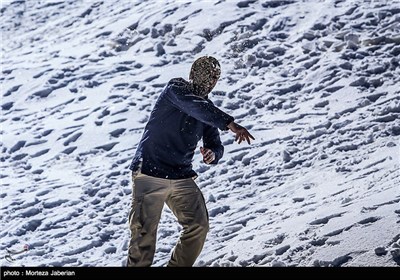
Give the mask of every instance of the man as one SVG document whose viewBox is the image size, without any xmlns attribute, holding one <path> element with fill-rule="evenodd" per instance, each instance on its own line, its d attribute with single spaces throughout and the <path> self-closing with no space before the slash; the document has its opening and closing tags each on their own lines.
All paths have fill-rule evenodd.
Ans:
<svg viewBox="0 0 400 280">
<path fill-rule="evenodd" d="M 255 139 L 245 128 L 235 123 L 233 117 L 221 111 L 208 99 L 208 95 L 217 83 L 221 73 L 219 62 L 214 58 L 207 55 L 198 59 L 193 63 L 190 74 L 189 81 L 179 78 L 172 79 L 163 90 L 154 107 L 130 167 L 132 171 L 133 189 L 132 207 L 129 216 L 131 235 L 127 266 L 151 266 L 155 254 L 157 229 L 164 203 L 170 208 L 183 228 L 182 234 L 172 254 L 168 266 L 192 266 L 202 249 L 209 228 L 208 215 L 203 195 L 194 181 L 197 175 L 192 169 L 192 161 L 198 141 L 203 138 L 203 146 L 200 151 L 206 164 L 217 164 L 223 154 L 224 149 L 221 143 L 218 130 L 230 130 L 236 134 L 236 140 L 240 143 L 246 140 L 250 145 L 250 139 Z"/>
</svg>

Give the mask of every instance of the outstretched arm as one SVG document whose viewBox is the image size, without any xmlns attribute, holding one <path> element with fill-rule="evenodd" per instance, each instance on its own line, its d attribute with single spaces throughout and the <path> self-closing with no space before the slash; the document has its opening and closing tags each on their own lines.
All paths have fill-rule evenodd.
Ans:
<svg viewBox="0 0 400 280">
<path fill-rule="evenodd" d="M 228 130 L 227 125 L 235 119 L 233 117 L 225 113 L 213 105 L 213 103 L 207 100 L 195 95 L 191 94 L 187 94 L 174 89 L 174 87 L 170 87 L 166 92 L 165 96 L 168 101 L 174 106 L 192 117 L 200 121 L 209 125 L 220 129 L 221 130 Z"/>
<path fill-rule="evenodd" d="M 238 142 L 239 145 L 241 142 L 246 140 L 248 143 L 249 144 L 251 143 L 250 139 L 255 140 L 255 138 L 249 133 L 247 129 L 238 124 L 233 121 L 228 124 L 228 128 L 234 133 L 236 134 L 235 141 L 239 141 Z"/>
</svg>

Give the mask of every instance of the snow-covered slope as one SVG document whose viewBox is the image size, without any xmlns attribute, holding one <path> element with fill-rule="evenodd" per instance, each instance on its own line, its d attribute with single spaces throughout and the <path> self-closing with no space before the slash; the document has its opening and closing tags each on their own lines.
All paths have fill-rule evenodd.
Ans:
<svg viewBox="0 0 400 280">
<path fill-rule="evenodd" d="M 400 142 L 400 1 L 266 1 L 245 0 L 241 1 L 53 1 L 18 0 L 2 1 L 1 16 L 2 51 L 1 98 L 1 209 L 0 256 L 2 265 L 59 266 L 121 266 L 125 262 L 129 237 L 127 218 L 130 205 L 131 184 L 128 166 L 154 103 L 164 85 L 173 77 L 186 77 L 195 58 L 206 54 L 218 57 L 222 66 L 222 77 L 211 98 L 223 110 L 232 115 L 256 137 L 255 143 L 238 145 L 229 131 L 220 133 L 227 150 L 219 166 L 205 166 L 198 151 L 195 156 L 194 166 L 199 175 L 197 182 L 206 197 L 211 227 L 204 249 L 196 265 L 205 266 L 400 266 Z M 181 229 L 169 209 L 165 209 L 159 229 L 155 266 L 165 265 Z M 11 263 L 5 261 L 6 249 L 20 249 L 27 243 L 31 249 Z"/>
</svg>

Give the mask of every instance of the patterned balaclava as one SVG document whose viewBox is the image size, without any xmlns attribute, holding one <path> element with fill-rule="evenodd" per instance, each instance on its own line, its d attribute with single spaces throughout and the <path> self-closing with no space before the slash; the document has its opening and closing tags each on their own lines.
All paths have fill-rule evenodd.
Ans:
<svg viewBox="0 0 400 280">
<path fill-rule="evenodd" d="M 213 89 L 221 74 L 221 70 L 220 65 L 217 59 L 213 57 L 209 56 L 204 56 L 197 59 L 192 65 L 190 74 L 189 78 L 192 82 L 194 89 L 195 94 L 205 98 L 211 91 Z"/>
</svg>

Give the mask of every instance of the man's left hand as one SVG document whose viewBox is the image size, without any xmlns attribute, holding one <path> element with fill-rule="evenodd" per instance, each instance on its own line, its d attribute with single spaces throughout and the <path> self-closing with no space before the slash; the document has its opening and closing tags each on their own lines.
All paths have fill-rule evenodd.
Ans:
<svg viewBox="0 0 400 280">
<path fill-rule="evenodd" d="M 211 149 L 200 147 L 200 151 L 203 156 L 203 161 L 207 164 L 209 164 L 215 160 L 215 154 Z"/>
</svg>

